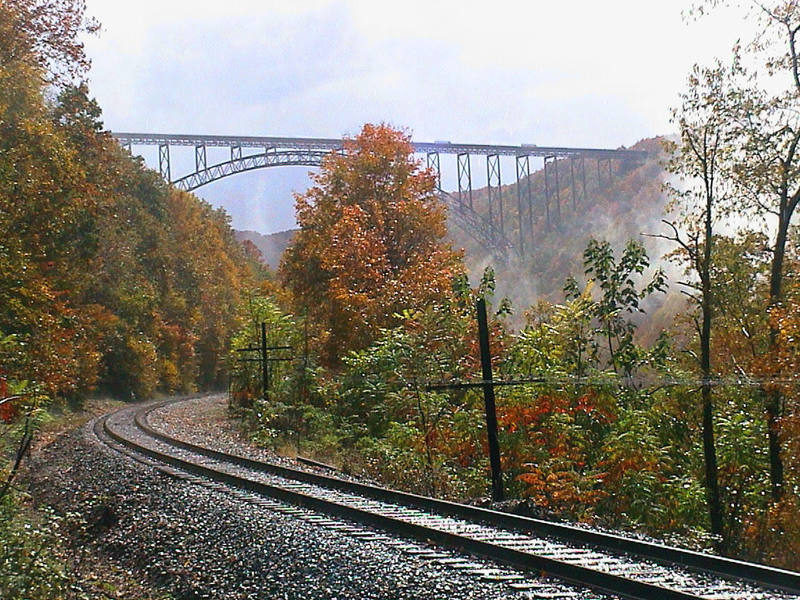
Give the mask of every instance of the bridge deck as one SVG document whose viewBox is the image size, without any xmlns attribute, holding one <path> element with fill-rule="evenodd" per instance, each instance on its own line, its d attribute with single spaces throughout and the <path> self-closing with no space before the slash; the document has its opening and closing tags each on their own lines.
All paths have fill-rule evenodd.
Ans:
<svg viewBox="0 0 800 600">
<path fill-rule="evenodd" d="M 305 150 L 335 150 L 342 147 L 342 140 L 333 138 L 313 138 L 291 137 L 216 135 L 176 134 L 112 132 L 113 136 L 122 144 L 141 145 L 208 146 L 215 147 L 248 147 Z M 530 144 L 512 145 L 502 145 L 438 142 L 412 142 L 416 153 L 464 154 L 548 157 L 581 157 L 593 159 L 618 159 L 625 158 L 644 159 L 647 152 L 622 149 L 583 148 L 540 146 Z"/>
</svg>

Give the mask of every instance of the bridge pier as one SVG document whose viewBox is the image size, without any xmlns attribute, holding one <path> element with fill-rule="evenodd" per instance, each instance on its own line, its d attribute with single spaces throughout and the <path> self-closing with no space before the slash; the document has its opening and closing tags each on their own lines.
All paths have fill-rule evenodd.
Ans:
<svg viewBox="0 0 800 600">
<path fill-rule="evenodd" d="M 195 148 L 195 157 L 196 171 L 198 172 L 207 168 L 206 149 L 206 145 L 196 145 Z"/>
<path fill-rule="evenodd" d="M 524 206 L 527 206 L 529 226 L 529 238 L 532 245 L 534 232 L 533 227 L 533 213 L 532 196 L 530 176 L 530 159 L 529 155 L 518 155 L 516 158 L 516 174 L 519 239 L 519 254 L 524 257 L 525 248 L 524 237 Z"/>
<path fill-rule="evenodd" d="M 560 227 L 562 222 L 561 214 L 560 191 L 560 186 L 558 168 L 558 157 L 554 156 L 552 161 L 554 173 L 555 185 L 555 202 L 556 216 L 557 226 Z"/>
<path fill-rule="evenodd" d="M 469 208 L 473 209 L 472 189 L 471 172 L 470 157 L 469 153 L 459 153 L 457 156 L 458 193 L 459 202 L 463 205 L 466 196 Z"/>
<path fill-rule="evenodd" d="M 545 206 L 546 228 L 549 231 L 552 225 L 551 218 L 550 203 L 551 193 L 550 178 L 548 168 L 549 161 L 554 159 L 554 156 L 545 156 L 543 165 L 545 189 Z"/>
<path fill-rule="evenodd" d="M 164 143 L 165 144 L 159 144 L 159 170 L 161 177 L 167 181 L 168 183 L 171 182 L 170 156 L 168 144 Z"/>
<path fill-rule="evenodd" d="M 576 189 L 575 180 L 574 157 L 569 157 L 570 174 L 571 190 L 572 204 L 573 212 L 577 212 Z"/>
<path fill-rule="evenodd" d="M 501 234 L 504 232 L 504 221 L 501 182 L 500 161 L 500 156 L 497 154 L 487 155 L 487 187 L 488 201 L 489 221 L 491 229 L 494 230 L 495 226 L 494 209 L 496 205 L 498 216 L 499 230 Z"/>
<path fill-rule="evenodd" d="M 436 178 L 436 185 L 437 189 L 441 189 L 441 175 L 440 160 L 440 156 L 438 152 L 427 152 L 427 167 L 433 170 L 435 174 Z"/>
<path fill-rule="evenodd" d="M 586 176 L 585 157 L 581 156 L 580 164 L 581 164 L 582 188 L 582 204 L 586 205 L 585 204 L 587 199 L 587 185 Z"/>
</svg>

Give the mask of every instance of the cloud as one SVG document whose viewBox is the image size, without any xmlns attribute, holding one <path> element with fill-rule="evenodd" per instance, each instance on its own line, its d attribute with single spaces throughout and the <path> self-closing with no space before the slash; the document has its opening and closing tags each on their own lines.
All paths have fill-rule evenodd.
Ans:
<svg viewBox="0 0 800 600">
<path fill-rule="evenodd" d="M 507 2 L 490 6 L 476 2 L 266 2 L 251 0 L 223 3 L 151 0 L 129 3 L 106 0 L 88 0 L 88 10 L 106 24 L 102 37 L 86 43 L 94 64 L 91 87 L 104 110 L 106 124 L 111 130 L 332 137 L 356 133 L 364 122 L 383 121 L 412 129 L 415 139 L 614 147 L 668 131 L 668 107 L 674 103 L 691 60 L 704 58 L 713 47 L 721 54 L 729 47 L 728 37 L 742 33 L 741 27 L 718 31 L 703 25 L 688 27 L 679 19 L 682 2 L 651 3 L 629 0 L 607 3 L 575 1 L 550 5 L 528 2 Z M 285 169 L 237 176 L 201 189 L 199 194 L 216 204 L 224 204 L 227 193 L 237 197 L 236 205 L 258 206 L 280 196 L 291 213 L 290 190 L 307 184 L 306 176 Z M 235 226 L 257 229 L 258 216 L 249 210 L 234 218 Z M 281 227 L 285 225 L 284 212 L 279 211 Z"/>
</svg>

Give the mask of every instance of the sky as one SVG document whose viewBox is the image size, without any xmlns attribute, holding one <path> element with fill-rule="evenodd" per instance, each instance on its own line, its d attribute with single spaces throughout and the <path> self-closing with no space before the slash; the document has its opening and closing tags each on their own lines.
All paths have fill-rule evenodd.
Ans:
<svg viewBox="0 0 800 600">
<path fill-rule="evenodd" d="M 695 22 L 682 17 L 691 0 L 605 0 L 519 1 L 315 0 L 236 0 L 209 2 L 202 0 L 87 0 L 87 13 L 102 22 L 101 33 L 85 40 L 91 61 L 90 88 L 103 109 L 105 126 L 112 131 L 314 137 L 356 135 L 365 122 L 385 122 L 409 130 L 415 140 L 614 148 L 673 131 L 668 118 L 693 63 L 708 64 L 716 57 L 725 58 L 738 37 L 748 38 L 750 24 L 735 10 L 723 10 Z M 306 166 L 255 171 L 226 178 L 198 189 L 195 193 L 229 212 L 234 227 L 269 233 L 294 227 L 292 192 L 302 192 L 309 184 Z M 193 170 L 193 148 L 171 148 L 173 178 Z M 158 167 L 154 149 L 133 147 L 152 166 Z M 443 173 L 455 172 L 454 157 L 442 157 Z M 208 161 L 223 160 L 227 150 L 209 151 Z M 513 166 L 503 165 L 503 183 L 510 183 Z M 486 185 L 476 177 L 474 188 Z"/>
</svg>

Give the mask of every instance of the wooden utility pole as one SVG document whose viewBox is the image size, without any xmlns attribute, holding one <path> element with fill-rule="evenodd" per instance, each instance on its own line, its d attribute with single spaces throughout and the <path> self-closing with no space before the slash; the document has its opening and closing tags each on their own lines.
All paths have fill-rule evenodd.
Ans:
<svg viewBox="0 0 800 600">
<path fill-rule="evenodd" d="M 504 496 L 500 458 L 494 387 L 492 379 L 492 371 L 487 314 L 485 299 L 481 298 L 477 303 L 477 314 L 482 371 L 484 401 L 485 407 L 491 475 L 492 499 L 497 502 L 502 501 Z"/>
</svg>

